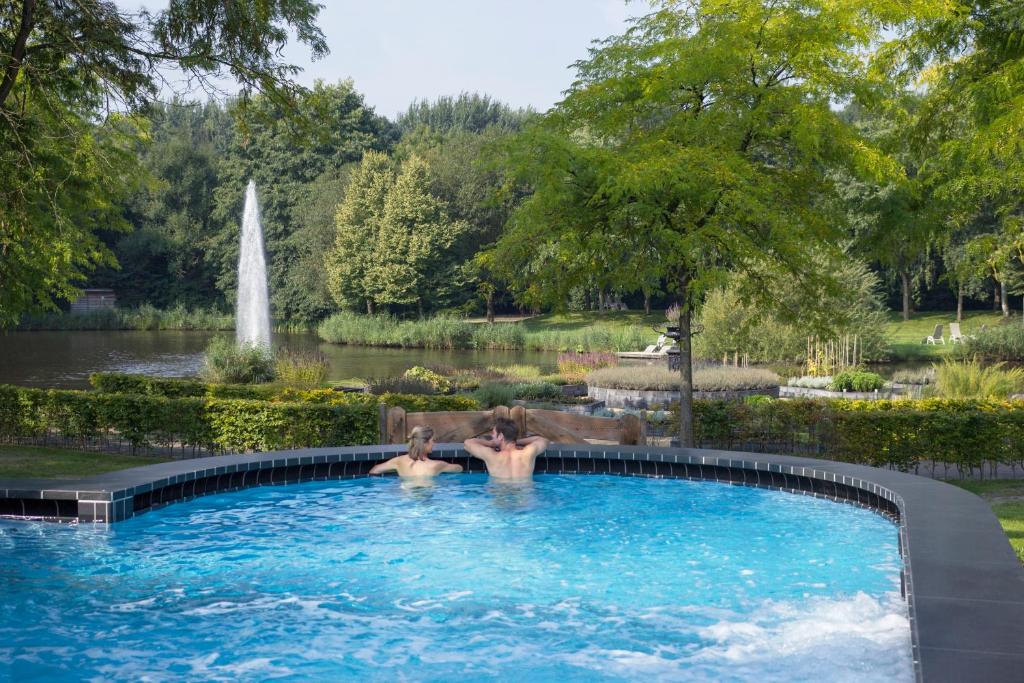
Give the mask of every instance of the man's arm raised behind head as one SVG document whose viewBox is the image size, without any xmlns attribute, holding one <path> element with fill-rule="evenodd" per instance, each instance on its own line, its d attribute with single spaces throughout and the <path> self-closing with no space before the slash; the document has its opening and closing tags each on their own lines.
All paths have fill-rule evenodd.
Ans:
<svg viewBox="0 0 1024 683">
<path fill-rule="evenodd" d="M 469 454 L 486 462 L 496 454 L 493 446 L 490 441 L 478 438 L 471 438 L 464 441 L 464 448 Z"/>
<path fill-rule="evenodd" d="M 550 444 L 549 440 L 541 436 L 530 436 L 517 440 L 516 444 L 520 449 L 528 451 L 531 457 L 534 457 L 545 451 Z"/>
</svg>

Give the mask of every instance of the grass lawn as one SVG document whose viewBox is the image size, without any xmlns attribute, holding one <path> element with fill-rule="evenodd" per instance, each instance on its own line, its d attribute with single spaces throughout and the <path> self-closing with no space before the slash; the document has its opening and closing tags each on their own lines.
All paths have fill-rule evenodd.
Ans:
<svg viewBox="0 0 1024 683">
<path fill-rule="evenodd" d="M 168 461 L 168 459 L 93 452 L 88 452 L 46 447 L 12 446 L 0 446 L 0 479 L 39 478 L 71 479 Z"/>
<path fill-rule="evenodd" d="M 652 310 L 651 315 L 645 315 L 642 310 L 629 310 L 631 311 L 585 312 L 574 312 L 538 315 L 525 320 L 521 323 L 527 333 L 546 332 L 566 332 L 605 328 L 624 328 L 630 326 L 659 327 L 663 329 L 667 323 L 663 310 Z"/>
<path fill-rule="evenodd" d="M 947 312 L 921 312 L 913 313 L 910 321 L 903 321 L 900 312 L 891 312 L 886 332 L 892 341 L 894 355 L 897 360 L 930 359 L 938 359 L 948 356 L 954 347 L 949 342 L 949 323 L 957 321 L 955 311 Z M 961 329 L 964 334 L 969 334 L 980 328 L 983 323 L 991 327 L 999 324 L 1002 320 L 1000 312 L 972 311 L 965 311 Z M 947 341 L 945 345 L 921 344 L 922 340 L 932 333 L 937 324 L 944 324 L 943 334 Z"/>
<path fill-rule="evenodd" d="M 964 480 L 948 482 L 975 493 L 988 501 L 1000 522 L 1020 560 L 1024 563 L 1024 480 L 990 480 L 986 481 Z"/>
</svg>

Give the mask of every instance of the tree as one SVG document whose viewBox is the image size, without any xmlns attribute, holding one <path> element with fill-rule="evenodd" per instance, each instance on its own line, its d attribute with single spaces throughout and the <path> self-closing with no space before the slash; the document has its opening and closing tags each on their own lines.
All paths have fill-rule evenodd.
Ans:
<svg viewBox="0 0 1024 683">
<path fill-rule="evenodd" d="M 421 158 L 413 155 L 403 164 L 385 200 L 374 255 L 367 272 L 369 288 L 377 302 L 395 305 L 416 305 L 419 315 L 423 315 L 425 304 L 430 304 L 435 284 L 455 277 L 459 263 L 451 249 L 469 229 L 468 223 L 450 218 L 442 201 L 429 192 L 429 165 Z"/>
<path fill-rule="evenodd" d="M 211 87 L 216 79 L 227 76 L 238 82 L 243 101 L 256 90 L 286 107 L 298 89 L 290 78 L 298 70 L 278 60 L 291 30 L 318 58 L 328 51 L 315 21 L 320 6 L 309 0 L 246 0 L 230 3 L 172 0 L 168 8 L 155 13 L 126 11 L 107 1 L 50 2 L 43 0 L 13 0 L 0 5 L 0 163 L 5 170 L 0 191 L 0 324 L 11 324 L 22 311 L 55 307 L 57 299 L 70 297 L 89 269 L 114 262 L 113 255 L 93 234 L 101 227 L 124 227 L 113 208 L 130 191 L 139 174 L 131 153 L 141 129 L 126 124 L 124 113 L 135 114 L 156 97 L 168 69 L 177 69 L 192 81 Z"/>
<path fill-rule="evenodd" d="M 860 53 L 878 38 L 882 25 L 904 20 L 903 9 L 865 0 L 831 3 L 805 2 L 767 3 L 760 0 L 660 0 L 651 14 L 635 20 L 627 33 L 605 40 L 577 65 L 578 76 L 564 101 L 512 149 L 510 162 L 535 191 L 517 213 L 499 247 L 510 262 L 528 264 L 545 247 L 591 254 L 625 244 L 649 257 L 629 260 L 633 277 L 646 282 L 663 274 L 680 302 L 681 397 L 681 445 L 693 446 L 692 411 L 691 313 L 705 292 L 731 271 L 754 274 L 767 267 L 802 282 L 809 295 L 829 283 L 828 273 L 813 272 L 811 251 L 824 249 L 841 217 L 835 206 L 835 189 L 824 170 L 839 167 L 869 178 L 899 177 L 900 168 L 863 140 L 830 106 L 834 100 L 885 91 L 885 78 L 869 71 Z M 587 265 L 565 273 L 560 262 L 544 268 L 541 284 L 526 282 L 538 274 L 530 270 L 517 279 L 526 292 L 549 296 L 587 271 Z M 583 261 L 569 254 L 569 264 Z"/>
<path fill-rule="evenodd" d="M 1024 99 L 1020 95 L 1024 87 L 1024 7 L 1016 0 L 982 0 L 959 6 L 955 11 L 923 24 L 899 44 L 892 57 L 913 66 L 931 65 L 926 74 L 927 93 L 914 129 L 917 145 L 928 152 L 922 171 L 933 195 L 947 207 L 950 225 L 960 232 L 979 222 L 993 226 L 964 243 L 971 262 L 984 262 L 1000 290 L 1004 316 L 1009 314 L 1006 277 L 1020 261 L 1018 245 L 1024 242 L 1024 158 L 1019 152 L 1024 144 Z"/>
<path fill-rule="evenodd" d="M 395 172 L 390 158 L 384 153 L 368 151 L 350 176 L 343 201 L 337 206 L 335 246 L 326 256 L 327 285 L 332 298 L 343 308 L 355 309 L 364 306 L 370 315 L 376 312 L 376 291 L 371 287 L 368 274 L 375 255 L 386 200 L 394 183 Z"/>
<path fill-rule="evenodd" d="M 455 132 L 483 133 L 487 128 L 495 128 L 506 131 L 518 130 L 533 113 L 531 110 L 515 109 L 486 95 L 462 93 L 456 98 L 445 96 L 439 97 L 433 102 L 422 100 L 414 101 L 406 110 L 397 117 L 397 124 L 404 133 L 409 133 L 424 126 L 440 134 Z"/>
</svg>

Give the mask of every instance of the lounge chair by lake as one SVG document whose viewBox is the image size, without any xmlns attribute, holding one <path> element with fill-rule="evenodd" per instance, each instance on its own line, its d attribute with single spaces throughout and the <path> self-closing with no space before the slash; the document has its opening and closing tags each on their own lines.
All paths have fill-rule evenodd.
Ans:
<svg viewBox="0 0 1024 683">
<path fill-rule="evenodd" d="M 937 324 L 932 334 L 926 337 L 923 343 L 930 344 L 934 344 L 941 343 L 945 346 L 945 340 L 943 336 L 943 324 Z"/>
</svg>

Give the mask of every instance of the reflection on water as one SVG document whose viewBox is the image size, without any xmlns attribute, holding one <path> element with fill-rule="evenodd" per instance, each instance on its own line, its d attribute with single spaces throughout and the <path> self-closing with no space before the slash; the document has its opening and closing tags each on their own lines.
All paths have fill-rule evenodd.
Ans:
<svg viewBox="0 0 1024 683">
<path fill-rule="evenodd" d="M 39 387 L 88 388 L 88 376 L 95 372 L 124 372 L 166 377 L 185 377 L 197 375 L 202 366 L 202 352 L 214 336 L 232 337 L 230 332 L 164 331 L 56 331 L 52 332 L 13 332 L 0 335 L 0 384 L 14 384 Z M 368 378 L 398 375 L 414 365 L 445 365 L 453 367 L 481 367 L 519 363 L 539 365 L 548 371 L 554 368 L 558 356 L 554 353 L 502 351 L 448 351 L 339 346 L 323 343 L 313 334 L 275 334 L 275 345 L 298 351 L 318 350 L 327 357 L 330 367 L 328 380 L 341 380 L 355 377 Z"/>
<path fill-rule="evenodd" d="M 490 495 L 496 508 L 503 511 L 517 513 L 531 511 L 537 507 L 537 496 L 533 479 L 523 480 L 510 480 L 491 477 L 485 488 Z"/>
</svg>

